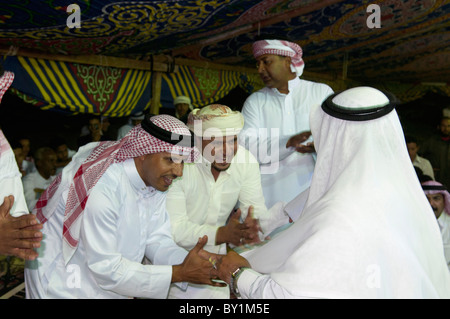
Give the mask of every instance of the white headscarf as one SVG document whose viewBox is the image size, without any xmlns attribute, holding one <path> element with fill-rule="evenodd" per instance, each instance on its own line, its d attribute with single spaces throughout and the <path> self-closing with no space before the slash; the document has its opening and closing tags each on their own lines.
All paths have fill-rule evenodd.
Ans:
<svg viewBox="0 0 450 319">
<path fill-rule="evenodd" d="M 198 136 L 208 137 L 217 136 L 225 136 L 238 135 L 242 129 L 244 124 L 244 120 L 243 116 L 240 112 L 231 110 L 228 106 L 217 104 L 211 104 L 213 105 L 206 106 L 201 109 L 194 109 L 189 115 L 187 125 L 191 131 L 192 131 Z"/>
<path fill-rule="evenodd" d="M 256 249 L 247 257 L 253 268 L 263 273 L 270 273 L 273 280 L 294 296 L 320 298 L 450 298 L 450 276 L 444 258 L 442 240 L 434 215 L 418 181 L 406 148 L 402 128 L 395 110 L 381 117 L 367 121 L 343 120 L 329 115 L 319 106 L 315 106 L 310 113 L 310 122 L 317 152 L 317 161 L 305 209 L 295 224 L 260 249 Z M 363 87 L 348 90 L 328 99 L 336 104 L 347 107 L 344 111 L 351 111 L 373 105 L 381 107 L 389 101 L 379 90 Z"/>
</svg>

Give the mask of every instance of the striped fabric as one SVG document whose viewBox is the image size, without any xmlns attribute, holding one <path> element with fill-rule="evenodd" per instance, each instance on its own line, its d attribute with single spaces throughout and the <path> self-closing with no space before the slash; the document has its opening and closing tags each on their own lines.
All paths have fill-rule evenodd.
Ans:
<svg viewBox="0 0 450 319">
<path fill-rule="evenodd" d="M 5 63 L 16 75 L 16 79 L 13 84 L 13 92 L 27 101 L 33 101 L 35 105 L 43 109 L 50 109 L 74 114 L 78 113 L 99 114 L 110 117 L 122 117 L 149 109 L 152 96 L 152 72 L 143 70 L 125 69 L 97 66 L 23 57 L 7 56 Z M 174 108 L 173 102 L 176 97 L 182 95 L 191 97 L 193 107 L 201 107 L 214 103 L 228 94 L 232 89 L 239 86 L 250 94 L 263 86 L 257 73 L 245 73 L 237 71 L 210 69 L 191 66 L 180 65 L 177 73 L 163 73 L 161 88 L 161 103 L 158 107 Z"/>
</svg>

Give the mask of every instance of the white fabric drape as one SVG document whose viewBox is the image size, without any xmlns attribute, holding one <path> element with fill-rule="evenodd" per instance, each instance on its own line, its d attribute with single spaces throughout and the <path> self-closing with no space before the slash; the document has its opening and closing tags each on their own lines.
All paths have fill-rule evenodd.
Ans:
<svg viewBox="0 0 450 319">
<path fill-rule="evenodd" d="M 305 209 L 295 224 L 264 246 L 246 254 L 253 268 L 261 273 L 270 274 L 272 280 L 294 297 L 340 298 L 450 298 L 450 276 L 444 258 L 442 242 L 437 222 L 418 181 L 406 149 L 402 128 L 395 110 L 381 118 L 363 122 L 345 121 L 329 116 L 318 106 L 311 111 L 310 122 L 317 152 L 317 161 Z"/>
</svg>

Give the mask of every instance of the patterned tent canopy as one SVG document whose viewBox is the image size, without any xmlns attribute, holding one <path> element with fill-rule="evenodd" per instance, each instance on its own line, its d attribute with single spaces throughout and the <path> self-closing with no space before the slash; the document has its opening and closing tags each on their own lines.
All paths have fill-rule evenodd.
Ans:
<svg viewBox="0 0 450 319">
<path fill-rule="evenodd" d="M 160 105 L 170 107 L 174 97 L 183 94 L 191 96 L 195 106 L 202 106 L 224 96 L 234 87 L 239 85 L 250 93 L 261 85 L 254 71 L 254 60 L 251 54 L 251 45 L 258 35 L 270 37 L 282 36 L 301 45 L 304 52 L 305 76 L 318 77 L 339 89 L 342 80 L 378 86 L 394 91 L 406 101 L 422 96 L 427 90 L 437 90 L 450 96 L 450 0 L 388 0 L 380 1 L 342 0 L 175 0 L 153 1 L 83 0 L 33 0 L 10 1 L 2 0 L 0 7 L 0 50 L 5 58 L 4 64 L 23 76 L 13 85 L 17 93 L 37 105 L 73 112 L 101 113 L 113 116 L 122 116 L 148 107 L 159 83 Z M 78 16 L 81 27 L 69 28 Z M 70 4 L 76 4 L 80 10 L 72 12 Z M 120 65 L 110 57 L 119 58 Z M 155 78 L 156 71 L 161 74 L 159 78 Z"/>
</svg>

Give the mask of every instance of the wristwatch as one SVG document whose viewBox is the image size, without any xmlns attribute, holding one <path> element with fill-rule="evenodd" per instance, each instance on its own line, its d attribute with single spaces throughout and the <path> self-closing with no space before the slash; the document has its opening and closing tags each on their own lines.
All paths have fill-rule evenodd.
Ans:
<svg viewBox="0 0 450 319">
<path fill-rule="evenodd" d="M 240 293 L 238 288 L 237 286 L 237 282 L 239 277 L 245 269 L 248 269 L 248 267 L 238 267 L 231 275 L 230 282 L 230 286 L 231 290 L 236 297 L 240 297 Z"/>
</svg>

